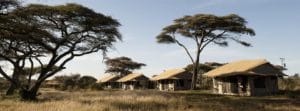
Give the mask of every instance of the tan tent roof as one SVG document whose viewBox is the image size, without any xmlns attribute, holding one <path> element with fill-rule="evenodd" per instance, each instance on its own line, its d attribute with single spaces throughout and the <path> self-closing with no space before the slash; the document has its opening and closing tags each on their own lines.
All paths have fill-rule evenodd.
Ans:
<svg viewBox="0 0 300 111">
<path fill-rule="evenodd" d="M 251 70 L 257 67 L 262 65 L 269 64 L 272 66 L 269 62 L 264 59 L 260 59 L 256 60 L 245 60 L 229 63 L 213 70 L 206 73 L 203 75 L 210 77 L 225 76 L 229 76 L 242 74 L 247 75 L 265 75 L 267 74 L 256 73 L 252 71 Z M 283 75 L 285 75 L 280 71 L 278 69 L 278 74 Z M 274 69 L 277 70 L 275 67 Z M 275 73 L 274 75 L 276 75 Z"/>
<path fill-rule="evenodd" d="M 108 82 L 114 79 L 120 77 L 117 75 L 111 74 L 113 75 L 109 75 L 104 77 L 97 81 L 97 83 L 103 83 Z"/>
<path fill-rule="evenodd" d="M 134 79 L 145 75 L 141 74 L 142 73 L 131 73 L 133 74 L 129 74 L 125 76 L 118 80 L 116 81 L 119 82 L 125 82 L 130 81 Z"/>
<path fill-rule="evenodd" d="M 177 69 L 175 69 L 167 70 L 160 74 L 150 79 L 152 80 L 156 80 L 169 79 L 173 77 L 186 71 L 185 69 L 179 68 Z"/>
</svg>

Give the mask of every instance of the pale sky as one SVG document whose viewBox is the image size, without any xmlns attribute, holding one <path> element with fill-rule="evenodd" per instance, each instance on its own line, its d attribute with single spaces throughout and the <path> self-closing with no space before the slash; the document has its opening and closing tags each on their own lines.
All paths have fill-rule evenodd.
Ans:
<svg viewBox="0 0 300 111">
<path fill-rule="evenodd" d="M 163 27 L 172 23 L 174 19 L 187 15 L 191 15 L 200 13 L 213 14 L 221 16 L 233 13 L 242 16 L 249 22 L 248 26 L 252 28 L 256 31 L 256 36 L 250 37 L 246 35 L 242 36 L 249 42 L 252 43 L 253 47 L 244 47 L 235 43 L 229 44 L 229 47 L 219 47 L 215 45 L 208 46 L 202 54 L 201 62 L 213 61 L 218 62 L 231 62 L 236 60 L 249 59 L 266 59 L 274 64 L 280 64 L 280 58 L 285 58 L 288 70 L 284 73 L 291 74 L 300 72 L 299 65 L 300 67 L 300 53 L 298 48 L 300 47 L 299 41 L 300 23 L 300 1 L 298 0 L 247 0 L 22 0 L 26 3 L 39 3 L 53 5 L 69 3 L 77 3 L 90 8 L 98 12 L 111 16 L 119 21 L 122 25 L 120 29 L 124 41 L 116 43 L 116 50 L 112 50 L 108 53 L 109 57 L 127 56 L 137 61 L 148 65 L 137 71 L 143 73 L 149 77 L 152 75 L 160 73 L 166 69 L 183 67 L 190 63 L 189 59 L 182 49 L 176 45 L 157 44 L 155 38 L 161 31 Z M 67 64 L 67 69 L 59 74 L 79 73 L 83 75 L 90 75 L 98 78 L 104 75 L 105 66 L 102 60 L 102 55 L 99 53 L 78 58 Z M 193 41 L 185 41 L 190 49 L 194 49 Z"/>
</svg>

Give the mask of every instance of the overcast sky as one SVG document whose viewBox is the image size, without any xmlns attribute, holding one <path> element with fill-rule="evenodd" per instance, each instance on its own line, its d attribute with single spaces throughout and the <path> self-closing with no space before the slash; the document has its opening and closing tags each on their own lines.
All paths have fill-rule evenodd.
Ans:
<svg viewBox="0 0 300 111">
<path fill-rule="evenodd" d="M 286 60 L 288 71 L 285 73 L 292 74 L 300 72 L 300 54 L 299 50 L 300 46 L 299 42 L 300 22 L 300 1 L 298 0 L 247 0 L 24 0 L 24 3 L 38 3 L 54 5 L 69 3 L 77 3 L 83 5 L 103 14 L 111 16 L 119 21 L 122 25 L 120 28 L 124 41 L 116 44 L 116 50 L 112 50 L 108 53 L 109 57 L 126 56 L 131 58 L 136 61 L 145 63 L 147 66 L 135 72 L 141 72 L 148 76 L 159 73 L 166 69 L 183 67 L 190 63 L 189 59 L 181 48 L 175 44 L 171 45 L 157 44 L 155 38 L 160 32 L 163 27 L 172 23 L 174 19 L 187 15 L 191 15 L 200 13 L 220 15 L 221 16 L 233 13 L 244 17 L 248 22 L 248 26 L 254 29 L 257 35 L 253 37 L 243 36 L 246 40 L 252 43 L 253 47 L 246 47 L 233 43 L 224 48 L 212 45 L 206 48 L 201 57 L 201 62 L 213 61 L 218 62 L 228 62 L 245 59 L 266 59 L 274 64 L 280 64 L 280 58 L 285 58 Z M 85 75 L 91 75 L 97 78 L 102 77 L 105 69 L 101 54 L 92 54 L 77 59 L 67 64 L 67 69 L 59 74 L 79 73 Z M 190 49 L 194 49 L 194 45 L 192 41 L 185 41 Z"/>
</svg>

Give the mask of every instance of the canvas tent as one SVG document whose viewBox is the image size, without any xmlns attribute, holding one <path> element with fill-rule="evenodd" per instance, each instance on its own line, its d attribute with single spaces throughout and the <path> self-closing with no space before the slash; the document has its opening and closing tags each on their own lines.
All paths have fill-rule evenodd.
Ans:
<svg viewBox="0 0 300 111">
<path fill-rule="evenodd" d="M 235 95 L 247 96 L 260 95 L 266 95 L 276 93 L 278 90 L 278 78 L 283 76 L 286 74 L 284 74 L 277 68 L 264 59 L 260 59 L 258 60 L 245 60 L 229 63 L 215 69 L 204 74 L 204 76 L 210 77 L 213 78 L 213 89 L 214 93 L 220 94 Z"/>
<path fill-rule="evenodd" d="M 97 83 L 103 84 L 102 85 L 104 89 L 110 89 L 119 88 L 120 85 L 119 84 L 117 81 L 119 78 L 120 80 L 120 76 L 113 74 L 106 76 L 97 81 Z"/>
<path fill-rule="evenodd" d="M 167 91 L 182 90 L 190 89 L 191 88 L 191 84 L 192 74 L 184 69 L 180 68 L 178 69 L 173 69 L 167 70 L 156 76 L 151 79 L 153 81 L 155 81 L 156 85 L 156 86 L 158 89 L 163 91 L 163 90 Z"/>
<path fill-rule="evenodd" d="M 144 89 L 148 88 L 150 84 L 149 82 L 150 82 L 148 77 L 144 76 L 143 74 L 137 73 L 131 73 L 133 74 L 129 74 L 123 77 L 116 81 L 119 82 L 120 82 L 122 87 L 122 89 L 126 90 L 130 89 L 128 90 L 140 89 Z"/>
</svg>

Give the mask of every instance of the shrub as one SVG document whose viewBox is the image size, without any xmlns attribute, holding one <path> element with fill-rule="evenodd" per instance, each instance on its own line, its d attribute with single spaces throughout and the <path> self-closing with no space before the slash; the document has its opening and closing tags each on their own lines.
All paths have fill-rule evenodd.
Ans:
<svg viewBox="0 0 300 111">
<path fill-rule="evenodd" d="M 98 83 L 94 83 L 91 87 L 92 90 L 103 90 L 103 88 L 102 84 Z"/>
<path fill-rule="evenodd" d="M 81 89 L 91 89 L 95 88 L 96 89 L 102 89 L 97 87 L 101 87 L 97 85 L 96 84 L 97 79 L 91 76 L 82 76 L 81 78 L 80 74 L 71 74 L 73 75 L 69 75 L 57 76 L 53 79 L 57 81 L 60 83 L 59 89 L 62 90 L 69 90 L 69 91 Z"/>
<path fill-rule="evenodd" d="M 294 91 L 295 90 L 299 90 L 300 86 L 300 78 L 297 76 L 288 76 L 290 77 L 280 79 L 279 82 L 279 89 L 284 90 Z"/>
<path fill-rule="evenodd" d="M 84 76 L 80 78 L 77 83 L 79 87 L 79 88 L 83 89 L 87 89 L 90 88 L 96 83 L 97 79 L 91 76 Z"/>
</svg>

